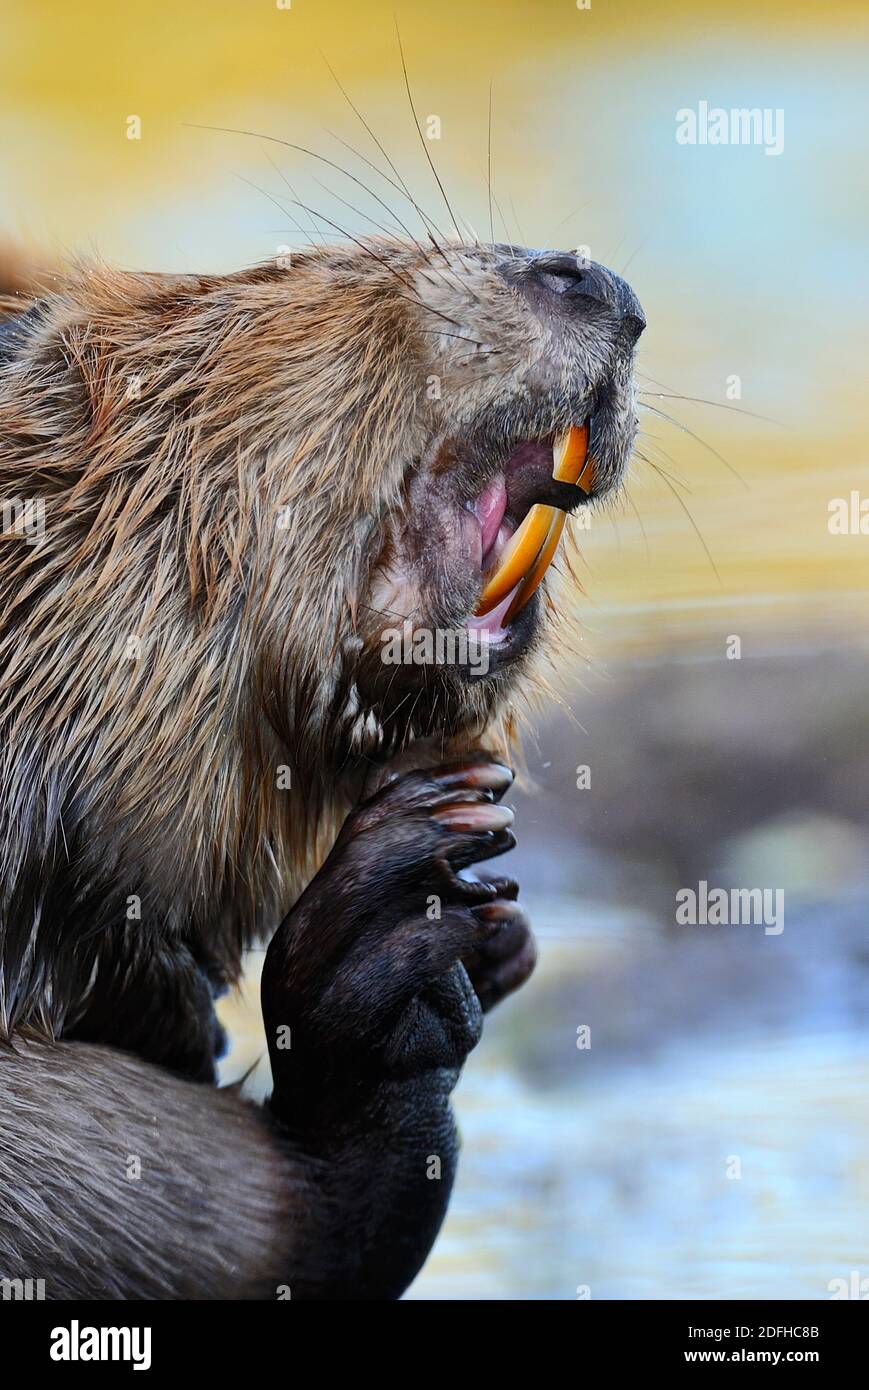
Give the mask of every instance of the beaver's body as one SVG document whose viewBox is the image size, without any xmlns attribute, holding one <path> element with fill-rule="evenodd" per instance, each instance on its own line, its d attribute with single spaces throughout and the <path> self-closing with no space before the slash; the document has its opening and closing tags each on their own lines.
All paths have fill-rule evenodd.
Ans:
<svg viewBox="0 0 869 1390">
<path fill-rule="evenodd" d="M 0 555 L 0 1037 L 32 1039 L 6 1071 L 13 1098 L 51 1086 L 56 1104 L 80 1116 L 89 1085 L 118 1111 L 117 1163 L 123 1167 L 122 1083 L 112 1076 L 112 1045 L 145 1060 L 116 1062 L 131 1086 L 165 1098 L 163 1171 L 184 1161 L 183 1084 L 140 1069 L 156 1062 L 189 1079 L 211 1079 L 215 1044 L 211 992 L 237 976 L 243 947 L 272 933 L 323 860 L 370 767 L 428 734 L 457 749 L 513 718 L 507 699 L 541 639 L 539 594 L 503 632 L 492 622 L 488 673 L 383 667 L 381 632 L 397 620 L 438 629 L 464 623 L 479 594 L 480 564 L 468 539 L 468 506 L 501 466 L 506 526 L 552 488 L 523 445 L 589 417 L 600 496 L 620 478 L 634 434 L 630 368 L 640 309 L 608 272 L 566 272 L 514 248 L 420 248 L 374 243 L 307 253 L 295 262 L 224 277 L 126 275 L 101 269 L 78 271 L 19 309 L 0 338 L 0 498 L 9 500 Z M 274 939 L 263 988 L 277 1092 L 273 1107 L 320 1172 L 344 1146 L 366 1168 L 377 1146 L 396 1157 L 389 1121 L 425 1135 L 427 1116 L 446 1126 L 448 1084 L 477 1033 L 463 956 L 489 1003 L 531 968 L 513 885 L 471 890 L 451 870 L 509 847 L 510 835 L 491 800 L 506 788 L 475 764 L 466 775 L 395 783 L 381 812 L 350 828 Z M 374 1248 L 363 1255 L 374 1293 L 398 1292 L 432 1239 L 446 1198 L 382 1160 L 394 1189 L 408 1193 L 384 1225 L 368 1221 L 374 1241 L 418 1230 L 413 1255 L 378 1273 Z M 320 1293 L 349 1291 L 338 1250 L 326 1251 L 348 1194 L 325 1179 L 310 1231 L 279 1245 L 287 1282 Z M 246 1164 L 228 1131 L 256 1127 L 269 1229 L 275 1222 L 273 1160 L 293 1192 L 310 1178 L 254 1112 L 221 1103 L 212 1115 L 214 1172 Z M 81 1284 L 111 1296 L 137 1293 L 119 1246 Z M 375 1210 L 386 1195 L 348 1159 L 354 1201 Z M 170 1186 L 152 1192 L 155 1241 L 176 1209 Z M 436 818 L 456 798 L 475 807 L 461 828 Z M 25 1099 L 10 1123 L 24 1148 L 34 1121 Z M 199 1260 L 192 1260 L 165 1289 L 195 1290 Z M 287 1023 L 302 1040 L 284 1055 L 274 1031 Z M 15 1239 L 0 1246 L 0 1277 L 11 1277 Z M 238 1294 L 273 1279 L 266 1257 Z M 431 893 L 443 898 L 444 916 L 433 923 L 424 912 Z M 481 942 L 498 925 L 503 946 L 487 959 Z M 71 1139 L 87 1151 L 89 1127 L 74 1124 Z M 232 1296 L 231 1282 L 207 1284 L 207 1296 Z M 44 1198 L 37 1179 L 28 1210 Z"/>
</svg>

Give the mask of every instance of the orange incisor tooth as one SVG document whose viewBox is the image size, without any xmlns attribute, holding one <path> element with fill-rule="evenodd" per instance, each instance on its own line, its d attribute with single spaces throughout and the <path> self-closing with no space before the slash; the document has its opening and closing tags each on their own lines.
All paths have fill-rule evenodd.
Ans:
<svg viewBox="0 0 869 1390">
<path fill-rule="evenodd" d="M 510 539 L 505 547 L 496 571 L 486 580 L 477 610 L 479 616 L 484 615 L 497 605 L 514 587 L 530 573 L 547 538 L 553 518 L 560 514 L 557 509 L 549 505 L 536 503 L 531 508 L 516 532 Z"/>
<path fill-rule="evenodd" d="M 555 553 L 567 519 L 566 514 L 558 509 L 552 517 L 548 534 L 530 572 L 522 585 L 517 591 L 502 621 L 505 627 L 527 603 L 539 585 Z"/>
<path fill-rule="evenodd" d="M 572 426 L 556 438 L 553 448 L 553 476 L 555 480 L 575 484 L 588 494 L 592 490 L 594 479 L 594 460 L 588 457 L 588 446 L 589 430 L 587 423 L 580 426 Z"/>
<path fill-rule="evenodd" d="M 503 620 L 506 624 L 525 606 L 539 585 L 553 557 L 566 522 L 566 513 L 552 506 L 538 503 L 532 506 L 521 525 L 505 547 L 497 568 L 486 580 L 477 609 L 477 616 L 483 616 L 497 606 L 516 585 L 520 585 Z M 595 466 L 594 459 L 588 456 L 589 429 L 586 423 L 580 426 L 573 426 L 556 437 L 553 447 L 553 477 L 556 481 L 574 484 L 589 496 L 593 490 Z"/>
</svg>

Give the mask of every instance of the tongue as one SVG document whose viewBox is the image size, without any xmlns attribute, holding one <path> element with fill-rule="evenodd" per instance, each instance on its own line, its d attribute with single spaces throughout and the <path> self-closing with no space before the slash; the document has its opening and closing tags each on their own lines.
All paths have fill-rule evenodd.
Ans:
<svg viewBox="0 0 869 1390">
<path fill-rule="evenodd" d="M 474 504 L 474 512 L 481 526 L 482 554 L 484 558 L 496 539 L 507 506 L 507 497 L 504 476 L 500 474 L 488 485 Z"/>
</svg>

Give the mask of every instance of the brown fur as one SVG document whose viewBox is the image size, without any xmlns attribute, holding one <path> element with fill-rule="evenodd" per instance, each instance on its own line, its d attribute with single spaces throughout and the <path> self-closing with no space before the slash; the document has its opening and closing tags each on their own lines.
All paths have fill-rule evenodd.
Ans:
<svg viewBox="0 0 869 1390">
<path fill-rule="evenodd" d="M 541 270 L 532 254 L 505 247 L 421 247 L 378 241 L 307 251 L 284 263 L 225 276 L 134 275 L 90 265 L 44 280 L 10 266 L 11 298 L 0 301 L 0 594 L 0 1192 L 0 1278 L 45 1278 L 47 1297 L 270 1297 L 397 1298 L 424 1261 L 446 1211 L 458 1150 L 448 1097 L 488 1009 L 529 976 L 534 946 L 512 879 L 464 877 L 461 871 L 506 852 L 515 841 L 498 800 L 512 775 L 483 755 L 432 768 L 480 741 L 509 742 L 548 645 L 563 664 L 566 649 L 552 640 L 557 578 L 520 615 L 479 680 L 455 667 L 388 667 L 379 639 L 399 621 L 426 628 L 463 626 L 480 594 L 467 508 L 522 442 L 544 457 L 528 488 L 563 488 L 554 505 L 574 506 L 576 491 L 552 482 L 545 449 L 553 432 L 590 416 L 598 498 L 618 484 L 634 439 L 632 352 L 642 313 L 625 285 L 594 267 L 584 287 L 575 261 Z M 275 1088 L 267 1111 L 191 1083 L 214 1077 L 213 989 L 237 977 L 243 947 L 268 935 L 261 999 Z M 44 508 L 44 534 L 29 533 L 20 509 L 29 500 Z M 442 1159 L 441 1182 L 428 1180 L 431 1154 Z M 442 920 L 429 919 L 432 892 L 444 906 Z"/>
<path fill-rule="evenodd" d="M 355 683 L 386 619 L 368 604 L 375 569 L 395 552 L 411 466 L 423 466 L 439 442 L 486 418 L 493 436 L 565 426 L 573 417 L 570 380 L 614 370 L 615 430 L 633 410 L 629 368 L 602 330 L 559 343 L 497 272 L 503 256 L 480 246 L 430 252 L 374 241 L 298 254 L 290 267 L 266 266 L 228 276 L 136 275 L 98 266 L 78 267 L 35 305 L 13 368 L 0 374 L 0 498 L 44 498 L 47 535 L 36 546 L 8 536 L 0 542 L 0 784 L 2 986 L 0 1037 L 24 1029 L 48 1038 L 72 1031 L 102 1040 L 119 991 L 138 999 L 147 980 L 181 1012 L 188 1008 L 200 971 L 215 983 L 236 977 L 243 946 L 274 928 L 323 857 L 359 787 L 367 763 L 433 730 L 471 740 L 485 728 L 512 730 L 514 673 L 476 688 L 449 687 L 422 727 L 394 720 L 380 693 Z M 600 493 L 615 485 L 627 455 L 623 439 L 601 452 Z M 291 768 L 292 790 L 278 788 L 278 769 Z M 432 401 L 426 385 L 435 373 L 442 393 Z"/>
<path fill-rule="evenodd" d="M 117 1051 L 80 1044 L 29 1044 L 18 1041 L 15 1054 L 2 1050 L 3 1144 L 0 1148 L 0 1278 L 44 1279 L 47 1299 L 275 1298 L 292 1277 L 294 1297 L 302 1292 L 294 1278 L 301 1264 L 316 1262 L 329 1196 L 318 1190 L 316 1167 L 295 1162 L 291 1146 L 270 1126 L 266 1115 L 229 1092 L 212 1092 Z M 39 1097 L 39 1124 L 33 1124 L 33 1097 Z M 287 1249 L 290 1230 L 295 1248 L 291 1260 Z"/>
</svg>

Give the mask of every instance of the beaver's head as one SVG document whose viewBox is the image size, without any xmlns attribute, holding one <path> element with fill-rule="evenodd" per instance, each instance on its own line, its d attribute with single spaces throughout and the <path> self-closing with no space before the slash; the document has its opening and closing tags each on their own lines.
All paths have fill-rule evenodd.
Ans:
<svg viewBox="0 0 869 1390">
<path fill-rule="evenodd" d="M 507 710 L 536 650 L 554 649 L 552 569 L 543 577 L 565 513 L 597 503 L 620 483 L 635 435 L 632 352 L 645 322 L 634 294 L 617 275 L 571 256 L 502 246 L 413 244 L 374 240 L 280 256 L 274 264 L 226 276 L 141 276 L 91 266 L 60 283 L 0 333 L 0 497 L 36 505 L 44 534 L 2 540 L 0 564 L 6 612 L 0 635 L 0 738 L 7 895 L 26 936 L 52 891 L 51 917 L 114 921 L 132 894 L 161 923 L 222 922 L 234 943 L 248 939 L 256 919 L 272 924 L 292 885 L 302 883 L 358 788 L 359 771 L 428 735 L 473 737 Z M 573 472 L 583 485 L 553 479 L 554 452 L 563 465 L 566 440 Z M 21 896 L 30 881 L 44 884 L 38 902 Z"/>
<path fill-rule="evenodd" d="M 502 244 L 420 248 L 373 241 L 347 249 L 306 254 L 284 268 L 286 291 L 306 300 L 304 324 L 289 309 L 284 332 L 306 422 L 293 432 L 311 470 L 289 525 L 299 538 L 286 560 L 287 600 L 303 573 L 312 585 L 304 601 L 321 625 L 310 630 L 312 669 L 321 694 L 328 689 L 332 750 L 341 764 L 355 755 L 382 757 L 419 735 L 478 730 L 499 709 L 528 668 L 531 653 L 557 641 L 548 618 L 558 617 L 548 579 L 541 583 L 568 512 L 594 504 L 616 488 L 625 470 L 636 430 L 632 363 L 644 316 L 632 289 L 615 274 L 574 254 L 532 251 Z M 581 486 L 553 477 L 555 461 L 572 437 L 582 450 Z M 298 477 L 300 453 L 287 458 L 288 478 Z M 323 603 L 329 594 L 334 615 L 324 622 Z"/>
</svg>

